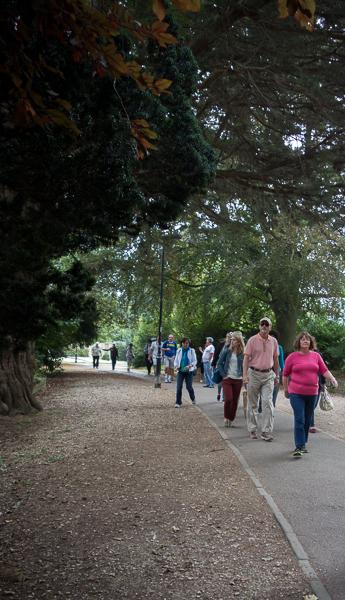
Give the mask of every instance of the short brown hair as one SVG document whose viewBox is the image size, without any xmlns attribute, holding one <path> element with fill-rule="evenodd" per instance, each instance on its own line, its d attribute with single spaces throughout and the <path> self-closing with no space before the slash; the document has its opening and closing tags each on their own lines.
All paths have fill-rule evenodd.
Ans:
<svg viewBox="0 0 345 600">
<path fill-rule="evenodd" d="M 303 337 L 309 338 L 310 342 L 310 350 L 314 350 L 316 348 L 316 344 L 315 339 L 308 331 L 301 331 L 297 336 L 294 343 L 294 348 L 297 352 L 300 348 L 300 342 Z"/>
</svg>

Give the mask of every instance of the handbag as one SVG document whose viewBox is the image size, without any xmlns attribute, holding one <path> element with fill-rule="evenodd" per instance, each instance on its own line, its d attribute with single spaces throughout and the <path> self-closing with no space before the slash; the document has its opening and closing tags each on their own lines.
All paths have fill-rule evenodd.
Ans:
<svg viewBox="0 0 345 600">
<path fill-rule="evenodd" d="M 323 389 L 321 390 L 320 397 L 319 405 L 321 410 L 325 411 L 329 411 L 334 409 L 334 404 L 331 398 L 326 386 L 323 386 Z"/>
<path fill-rule="evenodd" d="M 221 374 L 219 369 L 217 368 L 216 368 L 213 373 L 212 377 L 212 381 L 217 384 L 221 383 L 223 378 L 223 377 Z"/>
</svg>

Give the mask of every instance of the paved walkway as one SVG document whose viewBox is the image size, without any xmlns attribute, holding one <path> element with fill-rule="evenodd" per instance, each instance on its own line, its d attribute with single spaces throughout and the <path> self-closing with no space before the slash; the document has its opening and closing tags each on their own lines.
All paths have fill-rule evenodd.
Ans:
<svg viewBox="0 0 345 600">
<path fill-rule="evenodd" d="M 260 440 L 250 440 L 246 429 L 242 405 L 240 405 L 234 428 L 223 428 L 223 406 L 221 402 L 216 402 L 216 389 L 210 390 L 196 384 L 198 406 L 220 430 L 223 438 L 228 439 L 239 451 L 266 491 L 273 499 L 278 508 L 289 523 L 306 553 L 312 566 L 327 590 L 332 600 L 345 600 L 345 562 L 344 551 L 345 529 L 345 489 L 344 485 L 345 443 L 341 440 L 322 432 L 310 436 L 309 445 L 310 453 L 297 460 L 290 457 L 293 446 L 293 416 L 279 410 L 279 398 L 275 416 L 275 439 L 271 444 Z"/>
</svg>

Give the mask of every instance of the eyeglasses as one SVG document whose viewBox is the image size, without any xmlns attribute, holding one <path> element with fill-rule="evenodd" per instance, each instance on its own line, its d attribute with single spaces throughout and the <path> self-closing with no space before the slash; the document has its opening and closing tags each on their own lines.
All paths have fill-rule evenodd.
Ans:
<svg viewBox="0 0 345 600">
<path fill-rule="evenodd" d="M 260 326 L 264 326 L 269 327 L 269 323 L 266 321 L 262 321 L 261 323 L 260 321 Z"/>
</svg>

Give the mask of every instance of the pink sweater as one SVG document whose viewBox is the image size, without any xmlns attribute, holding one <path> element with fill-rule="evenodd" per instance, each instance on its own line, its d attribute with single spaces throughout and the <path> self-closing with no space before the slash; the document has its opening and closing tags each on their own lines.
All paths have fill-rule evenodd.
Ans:
<svg viewBox="0 0 345 600">
<path fill-rule="evenodd" d="M 283 372 L 283 375 L 290 378 L 288 385 L 288 392 L 291 393 L 305 395 L 317 395 L 319 382 L 318 381 L 319 374 L 324 374 L 328 369 L 319 353 L 312 351 L 306 354 L 302 354 L 299 352 L 294 352 L 289 355 L 286 360 Z"/>
</svg>

